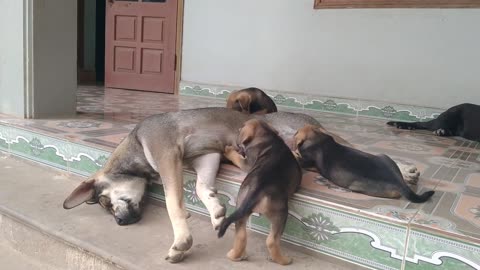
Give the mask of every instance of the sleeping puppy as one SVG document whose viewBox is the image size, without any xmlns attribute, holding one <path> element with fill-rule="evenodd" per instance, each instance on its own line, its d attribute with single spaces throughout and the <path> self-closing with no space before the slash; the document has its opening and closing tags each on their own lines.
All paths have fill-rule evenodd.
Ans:
<svg viewBox="0 0 480 270">
<path fill-rule="evenodd" d="M 305 165 L 314 165 L 322 176 L 339 186 L 357 192 L 371 196 L 387 198 L 398 198 L 402 196 L 415 203 L 421 203 L 427 201 L 434 193 L 434 191 L 428 191 L 420 195 L 418 195 L 411 190 L 405 182 L 399 169 L 393 160 L 385 155 L 373 155 L 361 151 L 338 143 L 320 127 L 309 125 L 299 129 L 295 136 L 295 141 L 294 150 Z"/>
<path fill-rule="evenodd" d="M 244 89 L 235 91 L 229 94 L 227 98 L 227 108 L 242 112 L 249 114 L 264 114 L 268 113 L 277 112 L 277 108 L 273 100 L 265 93 L 261 90 L 254 87 Z"/>
<path fill-rule="evenodd" d="M 246 239 L 246 227 L 249 216 L 254 212 L 264 215 L 271 221 L 271 230 L 266 242 L 272 261 L 282 265 L 290 264 L 293 260 L 282 255 L 280 248 L 280 241 L 286 222 L 288 214 L 288 199 L 299 187 L 302 176 L 302 171 L 294 156 L 289 148 L 278 135 L 277 131 L 261 120 L 253 119 L 246 122 L 241 130 L 237 140 L 241 154 L 235 151 L 233 147 L 227 146 L 225 150 L 225 156 L 237 166 L 248 173 L 241 185 L 237 199 L 237 209 L 228 217 L 224 219 L 219 228 L 218 237 L 222 237 L 230 224 L 235 222 L 235 238 L 233 248 L 228 252 L 227 257 L 234 261 L 245 259 Z"/>
<path fill-rule="evenodd" d="M 415 122 L 411 123 L 407 122 L 398 122 L 392 121 L 387 123 L 388 125 L 396 127 L 400 129 L 407 129 L 411 130 L 416 129 L 424 129 L 432 131 L 436 136 L 460 136 L 470 140 L 480 141 L 480 125 L 478 124 L 480 120 L 480 105 L 465 103 L 452 107 L 438 116 L 437 118 L 427 122 Z"/>
</svg>

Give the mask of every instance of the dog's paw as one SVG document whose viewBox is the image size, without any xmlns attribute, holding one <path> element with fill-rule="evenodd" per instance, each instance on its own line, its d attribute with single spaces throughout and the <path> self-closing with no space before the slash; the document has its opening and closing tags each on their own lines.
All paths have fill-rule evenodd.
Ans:
<svg viewBox="0 0 480 270">
<path fill-rule="evenodd" d="M 226 154 L 234 152 L 236 152 L 236 151 L 235 147 L 231 145 L 227 145 L 226 147 L 225 145 L 224 151 Z"/>
<path fill-rule="evenodd" d="M 226 257 L 232 261 L 238 262 L 243 260 L 247 260 L 248 258 L 245 251 L 240 255 L 238 255 L 236 251 L 233 249 L 232 249 L 227 253 Z"/>
<path fill-rule="evenodd" d="M 415 165 L 398 162 L 396 162 L 401 172 L 404 179 L 407 183 L 412 185 L 416 185 L 419 179 L 420 173 L 420 172 L 416 166 Z"/>
<path fill-rule="evenodd" d="M 220 225 L 224 219 L 226 214 L 226 207 L 223 205 L 218 205 L 213 211 L 213 215 L 211 216 L 211 220 L 214 230 L 218 230 Z"/>
<path fill-rule="evenodd" d="M 276 258 L 268 257 L 267 260 L 268 260 L 275 263 L 282 265 L 288 265 L 292 263 L 293 262 L 292 258 L 285 256 L 280 256 Z"/>
<path fill-rule="evenodd" d="M 440 128 L 441 129 L 438 129 L 434 131 L 433 132 L 434 135 L 439 136 L 451 136 L 451 132 L 448 130 Z"/>
<path fill-rule="evenodd" d="M 402 129 L 413 130 L 416 128 L 409 123 L 402 122 L 390 121 L 391 122 L 387 122 L 387 125 L 393 126 L 399 129 Z"/>
<path fill-rule="evenodd" d="M 192 247 L 193 243 L 193 239 L 191 235 L 189 234 L 183 237 L 179 237 L 178 239 L 175 239 L 175 241 L 170 250 L 183 251 L 187 251 Z"/>
<path fill-rule="evenodd" d="M 185 256 L 185 252 L 184 251 L 180 251 L 172 249 L 170 249 L 168 255 L 164 259 L 171 263 L 178 263 L 184 260 Z"/>
</svg>

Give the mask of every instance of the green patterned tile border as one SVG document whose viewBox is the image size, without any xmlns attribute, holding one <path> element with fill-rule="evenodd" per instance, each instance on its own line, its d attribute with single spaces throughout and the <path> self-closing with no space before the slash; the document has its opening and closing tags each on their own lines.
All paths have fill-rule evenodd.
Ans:
<svg viewBox="0 0 480 270">
<path fill-rule="evenodd" d="M 378 269 L 401 269 L 407 232 L 407 227 L 394 225 L 332 208 L 299 200 L 294 198 L 289 205 L 289 216 L 283 239 L 289 242 L 303 246 L 315 251 L 337 257 L 358 264 Z M 251 225 L 253 230 L 263 233 L 269 233 L 269 222 L 263 217 L 253 215 Z"/>
<path fill-rule="evenodd" d="M 358 107 L 358 100 L 340 99 L 342 98 L 324 97 L 310 96 L 309 100 L 304 104 L 304 109 L 308 110 L 321 111 L 327 112 L 344 114 L 353 115 L 357 115 Z"/>
<path fill-rule="evenodd" d="M 427 121 L 435 118 L 443 111 L 442 109 L 400 104 L 354 99 L 332 97 L 270 90 L 264 90 L 275 102 L 278 106 L 290 108 L 346 114 L 351 115 L 403 121 Z M 212 98 L 225 99 L 229 93 L 243 87 L 236 87 L 211 85 L 182 81 L 180 84 L 180 94 L 183 95 L 207 97 Z"/>
<path fill-rule="evenodd" d="M 60 169 L 73 172 L 82 175 L 87 176 L 101 168 L 109 157 L 110 153 L 102 150 L 73 143 L 68 141 L 55 138 L 38 133 L 10 126 L 0 124 L 0 145 L 2 141 L 8 145 L 8 152 L 15 155 L 32 160 Z"/>
<path fill-rule="evenodd" d="M 408 247 L 405 259 L 405 269 L 412 270 L 444 269 L 449 270 L 469 270 L 480 269 L 480 244 L 470 244 L 454 239 L 449 239 L 448 236 L 429 233 L 412 228 L 409 234 Z"/>
<path fill-rule="evenodd" d="M 403 263 L 406 269 L 436 269 L 440 266 L 444 269 L 480 269 L 480 244 L 470 244 L 450 238 L 446 235 L 426 233 L 401 224 L 393 224 L 386 220 L 376 219 L 357 213 L 349 212 L 341 208 L 336 208 L 320 201 L 310 201 L 302 196 L 295 196 L 290 203 L 289 216 L 284 235 L 284 240 L 318 252 L 326 254 L 374 269 L 401 269 Z M 79 144 L 14 127 L 0 124 L 0 148 L 7 152 L 81 175 L 89 175 L 104 165 L 110 153 L 96 148 Z M 209 215 L 196 194 L 196 175 L 190 171 L 184 171 L 185 200 L 188 210 L 204 215 Z M 216 185 L 222 202 L 227 206 L 227 213 L 231 213 L 235 208 L 236 195 L 240 184 L 219 178 Z M 269 230 L 269 223 L 265 218 L 255 215 L 250 218 L 249 229 L 266 234 Z M 150 196 L 164 202 L 164 195 L 161 183 L 156 183 L 150 187 Z"/>
<path fill-rule="evenodd" d="M 9 152 L 9 146 L 6 140 L 7 139 L 2 138 L 0 133 L 0 150 L 5 152 Z"/>
</svg>

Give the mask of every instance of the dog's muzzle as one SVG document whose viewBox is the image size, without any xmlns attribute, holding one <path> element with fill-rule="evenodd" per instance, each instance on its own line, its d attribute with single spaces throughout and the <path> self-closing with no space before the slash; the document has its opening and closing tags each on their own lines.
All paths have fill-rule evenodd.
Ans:
<svg viewBox="0 0 480 270">
<path fill-rule="evenodd" d="M 115 220 L 118 225 L 122 226 L 132 224 L 138 222 L 141 218 L 141 216 L 139 215 L 125 215 L 121 216 L 115 216 Z"/>
</svg>

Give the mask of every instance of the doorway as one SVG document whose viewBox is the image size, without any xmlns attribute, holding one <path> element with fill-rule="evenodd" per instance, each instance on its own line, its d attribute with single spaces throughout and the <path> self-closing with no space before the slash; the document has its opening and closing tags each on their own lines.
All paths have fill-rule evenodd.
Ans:
<svg viewBox="0 0 480 270">
<path fill-rule="evenodd" d="M 104 87 L 158 92 L 165 93 L 176 93 L 180 78 L 180 63 L 181 33 L 183 10 L 183 0 L 78 0 L 78 84 L 106 85 Z"/>
<path fill-rule="evenodd" d="M 77 7 L 78 12 L 77 21 L 77 83 L 83 85 L 90 85 L 94 84 L 99 85 L 104 85 L 105 63 L 105 16 L 106 2 L 104 1 L 90 0 L 77 0 Z"/>
</svg>

